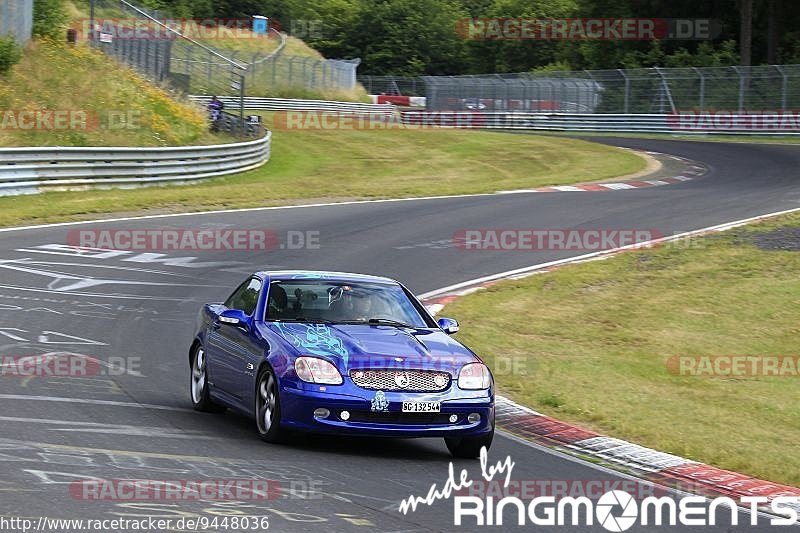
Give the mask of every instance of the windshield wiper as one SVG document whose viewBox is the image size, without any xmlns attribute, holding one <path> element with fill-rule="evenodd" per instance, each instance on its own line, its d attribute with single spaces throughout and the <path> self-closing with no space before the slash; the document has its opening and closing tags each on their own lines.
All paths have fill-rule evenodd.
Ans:
<svg viewBox="0 0 800 533">
<path fill-rule="evenodd" d="M 372 318 L 367 321 L 370 325 L 388 325 L 405 328 L 418 329 L 417 327 L 398 321 L 392 319 L 380 318 Z"/>
</svg>

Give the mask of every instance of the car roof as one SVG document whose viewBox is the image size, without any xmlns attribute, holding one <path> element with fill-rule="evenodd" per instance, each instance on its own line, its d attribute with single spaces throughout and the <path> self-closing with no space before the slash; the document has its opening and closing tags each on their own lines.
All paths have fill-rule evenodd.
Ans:
<svg viewBox="0 0 800 533">
<path fill-rule="evenodd" d="M 264 271 L 256 273 L 269 281 L 286 281 L 296 279 L 322 279 L 334 281 L 361 281 L 395 285 L 399 283 L 391 278 L 361 274 L 331 271 L 291 270 L 279 270 L 277 271 Z"/>
</svg>

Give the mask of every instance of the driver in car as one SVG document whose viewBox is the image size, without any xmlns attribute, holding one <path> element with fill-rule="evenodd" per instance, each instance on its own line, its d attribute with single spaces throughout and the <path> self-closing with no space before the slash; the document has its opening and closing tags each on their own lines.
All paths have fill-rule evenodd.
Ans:
<svg viewBox="0 0 800 533">
<path fill-rule="evenodd" d="M 366 321 L 371 318 L 372 300 L 368 295 L 354 292 L 350 294 L 350 308 L 351 306 L 353 320 L 361 320 Z"/>
<path fill-rule="evenodd" d="M 275 284 L 270 287 L 268 302 L 268 316 L 271 318 L 287 318 L 288 312 L 288 297 L 286 291 L 279 285 Z"/>
</svg>

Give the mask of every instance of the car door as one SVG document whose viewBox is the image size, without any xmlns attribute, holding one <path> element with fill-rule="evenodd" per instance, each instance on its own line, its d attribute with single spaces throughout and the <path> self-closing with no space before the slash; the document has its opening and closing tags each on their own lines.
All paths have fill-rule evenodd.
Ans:
<svg viewBox="0 0 800 533">
<path fill-rule="evenodd" d="M 212 346 L 208 366 L 215 388 L 240 404 L 244 395 L 244 375 L 252 372 L 254 352 L 259 351 L 258 342 L 254 336 L 255 330 L 253 317 L 263 284 L 259 278 L 251 278 L 238 287 L 224 304 L 227 309 L 238 309 L 251 318 L 249 326 L 230 324 L 216 320 L 210 325 L 209 342 Z"/>
</svg>

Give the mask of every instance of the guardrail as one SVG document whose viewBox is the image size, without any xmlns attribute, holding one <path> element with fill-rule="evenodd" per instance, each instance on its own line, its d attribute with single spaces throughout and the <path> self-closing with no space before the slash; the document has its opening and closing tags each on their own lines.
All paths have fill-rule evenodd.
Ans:
<svg viewBox="0 0 800 533">
<path fill-rule="evenodd" d="M 695 134 L 800 135 L 800 118 L 792 113 L 752 114 L 700 113 L 652 114 L 588 114 L 456 111 L 429 112 L 421 111 L 406 111 L 401 114 L 401 123 L 423 127 L 432 126 L 459 128 L 492 129 L 622 133 Z"/>
<path fill-rule="evenodd" d="M 80 189 L 92 187 L 133 186 L 171 182 L 184 182 L 227 175 L 257 168 L 269 160 L 271 144 L 271 133 L 267 132 L 262 138 L 244 142 L 218 145 L 198 146 L 137 148 L 127 147 L 29 147 L 0 149 L 0 195 L 28 194 L 40 192 L 45 189 L 58 190 Z"/>
<path fill-rule="evenodd" d="M 379 104 L 315 100 L 288 99 L 253 97 L 244 97 L 245 110 L 261 110 L 282 111 L 291 110 L 306 111 L 339 112 L 354 114 L 382 114 L 388 116 L 394 114 L 395 108 L 390 104 Z M 240 99 L 231 97 L 218 97 L 226 107 L 233 106 L 238 107 Z M 211 96 L 197 96 L 189 96 L 195 101 L 206 106 L 211 100 Z"/>
</svg>

